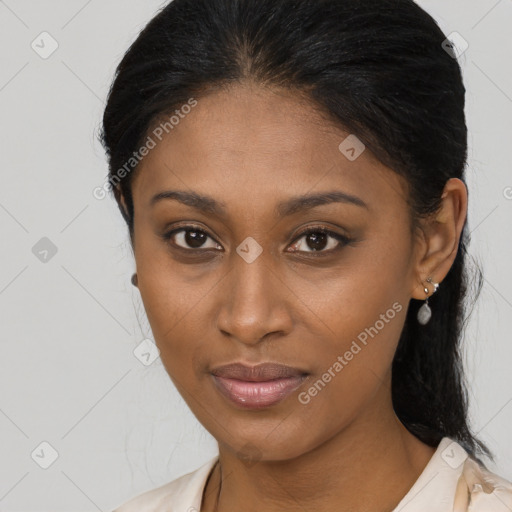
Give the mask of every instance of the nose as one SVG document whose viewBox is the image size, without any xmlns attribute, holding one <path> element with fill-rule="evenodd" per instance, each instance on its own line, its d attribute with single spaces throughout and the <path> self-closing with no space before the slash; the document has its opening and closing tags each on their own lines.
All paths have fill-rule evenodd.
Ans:
<svg viewBox="0 0 512 512">
<path fill-rule="evenodd" d="M 291 315 L 290 301 L 293 294 L 280 277 L 277 270 L 273 269 L 262 253 L 255 261 L 248 263 L 235 253 L 231 270 L 225 278 L 223 289 L 218 291 L 221 302 L 217 322 L 217 328 L 226 336 L 231 337 L 241 343 L 248 345 L 254 345 L 274 334 L 284 335 L 290 332 L 293 326 L 293 319 Z"/>
</svg>

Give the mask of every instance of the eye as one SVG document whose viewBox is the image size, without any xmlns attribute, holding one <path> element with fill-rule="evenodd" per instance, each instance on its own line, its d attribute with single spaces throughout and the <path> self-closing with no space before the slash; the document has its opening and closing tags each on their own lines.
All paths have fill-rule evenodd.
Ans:
<svg viewBox="0 0 512 512">
<path fill-rule="evenodd" d="M 294 243 L 291 247 L 294 247 L 292 252 L 321 253 L 331 253 L 335 252 L 351 242 L 351 239 L 338 233 L 334 232 L 323 226 L 316 227 L 310 227 L 301 233 L 299 238 Z"/>
<path fill-rule="evenodd" d="M 335 252 L 351 242 L 350 238 L 335 232 L 323 226 L 311 227 L 301 232 L 292 245 L 292 250 L 288 252 L 316 253 L 321 254 Z M 192 253 L 196 251 L 200 252 L 208 250 L 222 250 L 222 246 L 215 241 L 206 231 L 196 226 L 188 225 L 173 230 L 163 235 L 164 240 L 171 243 L 178 248 Z M 210 242 L 208 246 L 208 239 Z"/>
<path fill-rule="evenodd" d="M 222 249 L 220 245 L 216 242 L 203 230 L 195 226 L 190 226 L 182 227 L 174 230 L 164 235 L 164 239 L 170 242 L 180 248 L 190 251 L 208 249 Z M 209 239 L 211 240 L 210 245 L 204 243 Z"/>
</svg>

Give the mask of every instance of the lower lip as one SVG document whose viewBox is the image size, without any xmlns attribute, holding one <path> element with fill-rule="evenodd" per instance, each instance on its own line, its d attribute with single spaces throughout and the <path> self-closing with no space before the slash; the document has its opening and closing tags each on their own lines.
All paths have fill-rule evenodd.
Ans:
<svg viewBox="0 0 512 512">
<path fill-rule="evenodd" d="M 213 375 L 214 381 L 220 392 L 238 406 L 245 408 L 257 409 L 267 407 L 275 404 L 281 401 L 298 388 L 302 383 L 306 379 L 307 375 L 297 376 L 277 379 L 269 381 L 252 382 L 235 379 L 226 378 Z"/>
</svg>

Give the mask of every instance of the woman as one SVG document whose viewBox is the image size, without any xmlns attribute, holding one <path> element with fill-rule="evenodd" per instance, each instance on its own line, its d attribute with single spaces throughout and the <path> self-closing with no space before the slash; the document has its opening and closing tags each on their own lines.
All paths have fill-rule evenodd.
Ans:
<svg viewBox="0 0 512 512">
<path fill-rule="evenodd" d="M 127 501 L 117 512 L 194 511 L 207 512 L 254 511 L 499 511 L 512 510 L 512 484 L 487 470 L 479 457 L 491 454 L 470 430 L 459 350 L 466 313 L 467 267 L 467 190 L 464 179 L 467 150 L 463 84 L 455 50 L 432 18 L 411 0 L 173 0 L 148 24 L 120 62 L 105 110 L 102 137 L 109 159 L 109 182 L 129 230 L 137 268 L 132 281 L 139 288 L 156 343 L 169 376 L 199 421 L 218 442 L 220 454 L 193 472 Z"/>
</svg>

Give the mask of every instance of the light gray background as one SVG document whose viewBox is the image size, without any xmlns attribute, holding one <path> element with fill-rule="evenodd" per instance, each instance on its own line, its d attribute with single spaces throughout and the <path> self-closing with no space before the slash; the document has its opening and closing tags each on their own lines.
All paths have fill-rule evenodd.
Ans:
<svg viewBox="0 0 512 512">
<path fill-rule="evenodd" d="M 95 200 L 92 189 L 103 184 L 108 170 L 102 148 L 95 138 L 115 66 L 143 26 L 165 1 L 80 0 L 54 1 L 0 0 L 0 65 L 1 153 L 0 212 L 1 245 L 0 288 L 1 331 L 0 410 L 0 511 L 109 511 L 132 496 L 189 472 L 216 454 L 216 443 L 195 419 L 171 383 L 159 359 L 146 367 L 132 354 L 136 346 L 151 334 L 138 293 L 128 281 L 135 266 L 125 227 L 112 199 Z M 512 480 L 512 380 L 511 376 L 512 280 L 511 263 L 512 175 L 510 168 L 512 93 L 511 0 L 424 0 L 418 3 L 433 15 L 447 35 L 457 30 L 470 44 L 460 60 L 467 90 L 467 116 L 470 146 L 468 176 L 470 204 L 471 253 L 484 265 L 485 286 L 466 335 L 473 426 L 497 454 L 495 470 Z M 48 59 L 42 59 L 30 46 L 43 30 L 49 32 L 60 46 Z M 42 263 L 31 250 L 45 236 L 57 247 L 57 253 Z M 40 467 L 51 451 L 40 443 L 47 442 L 58 452 L 58 458 L 47 470 Z"/>
</svg>

